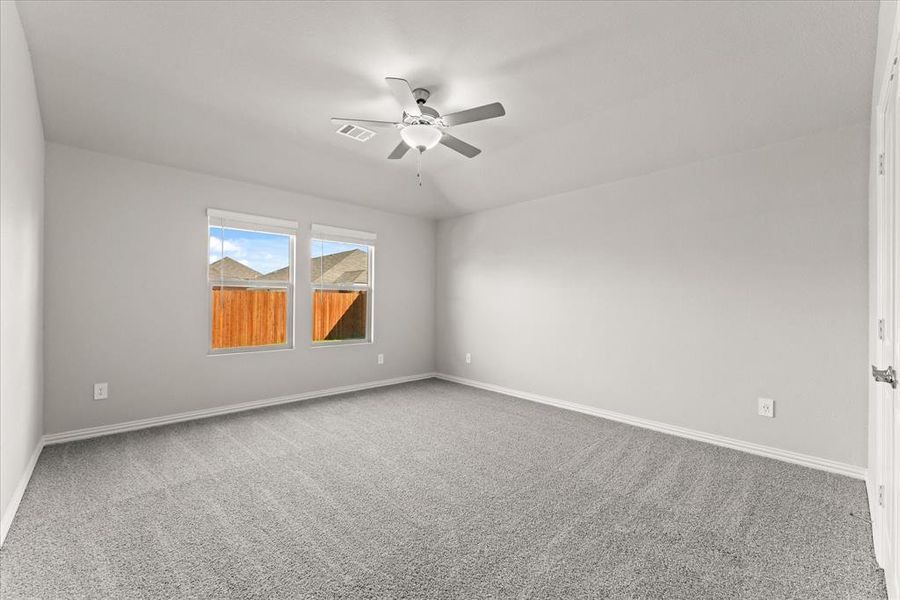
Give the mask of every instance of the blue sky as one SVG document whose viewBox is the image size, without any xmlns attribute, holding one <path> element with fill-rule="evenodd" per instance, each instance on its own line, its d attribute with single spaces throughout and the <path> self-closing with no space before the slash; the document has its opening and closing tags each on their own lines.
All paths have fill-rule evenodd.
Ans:
<svg viewBox="0 0 900 600">
<path fill-rule="evenodd" d="M 216 227 L 210 227 L 209 234 L 209 262 L 211 263 L 223 257 L 223 248 L 225 257 L 229 257 L 263 274 L 274 271 L 289 265 L 290 240 L 289 236 Z"/>
<path fill-rule="evenodd" d="M 263 274 L 288 266 L 289 262 L 290 243 L 289 236 L 210 226 L 209 231 L 209 263 L 215 262 L 224 256 L 229 257 Z M 326 242 L 314 240 L 311 245 L 311 257 L 316 257 L 345 251 L 357 248 L 366 250 L 365 246 L 335 242 Z"/>
</svg>

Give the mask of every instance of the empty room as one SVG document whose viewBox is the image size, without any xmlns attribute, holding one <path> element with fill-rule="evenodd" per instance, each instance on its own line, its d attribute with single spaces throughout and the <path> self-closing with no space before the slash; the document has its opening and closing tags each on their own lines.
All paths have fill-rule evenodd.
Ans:
<svg viewBox="0 0 900 600">
<path fill-rule="evenodd" d="M 899 17 L 897 0 L 334 2 L 214 0 L 0 0 L 0 599 L 321 599 L 900 600 L 900 183 Z"/>
</svg>

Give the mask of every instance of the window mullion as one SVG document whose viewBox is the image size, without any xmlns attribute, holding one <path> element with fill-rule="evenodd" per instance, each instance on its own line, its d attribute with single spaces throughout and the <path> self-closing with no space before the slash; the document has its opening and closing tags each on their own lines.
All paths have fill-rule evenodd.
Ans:
<svg viewBox="0 0 900 600">
<path fill-rule="evenodd" d="M 332 291 L 367 291 L 371 289 L 371 287 L 367 285 L 359 285 L 361 284 L 353 285 L 329 284 L 313 283 L 311 285 L 313 289 L 318 289 Z"/>
<path fill-rule="evenodd" d="M 285 289 L 292 286 L 292 282 L 275 280 L 269 281 L 265 280 L 261 281 L 255 280 L 226 280 L 222 281 L 218 280 L 209 280 L 210 285 L 218 287 L 243 287 L 247 288 L 251 287 L 256 288 L 274 288 Z"/>
</svg>

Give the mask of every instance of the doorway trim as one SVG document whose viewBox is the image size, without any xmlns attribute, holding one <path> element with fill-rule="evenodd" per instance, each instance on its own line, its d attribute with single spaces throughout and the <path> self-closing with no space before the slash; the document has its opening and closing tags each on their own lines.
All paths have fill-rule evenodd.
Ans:
<svg viewBox="0 0 900 600">
<path fill-rule="evenodd" d="M 878 364 L 881 342 L 878 336 L 879 304 L 879 273 L 878 265 L 880 217 L 886 190 L 883 169 L 895 168 L 894 164 L 882 166 L 882 157 L 885 153 L 884 142 L 885 127 L 884 114 L 887 103 L 897 101 L 891 91 L 892 75 L 900 78 L 900 19 L 897 15 L 893 23 L 888 54 L 877 95 L 878 102 L 873 106 L 874 142 L 870 146 L 873 150 L 870 160 L 872 190 L 869 195 L 869 223 L 870 247 L 869 274 L 870 279 L 869 292 L 871 297 L 868 322 L 869 330 L 869 364 Z M 889 531 L 878 501 L 877 477 L 880 470 L 882 453 L 894 450 L 879 447 L 878 428 L 880 424 L 877 385 L 869 376 L 868 393 L 868 443 L 869 455 L 866 482 L 872 526 L 873 545 L 878 563 L 884 569 L 885 581 L 889 599 L 900 600 L 900 567 L 888 555 L 888 542 L 894 532 Z M 900 207 L 900 202 L 894 197 L 895 213 Z M 900 483 L 900 476 L 895 475 L 895 489 Z M 900 177 L 900 173 L 895 173 L 893 177 Z M 900 431 L 895 431 L 893 435 L 900 435 Z M 894 550 L 900 554 L 900 547 Z M 893 414 L 886 417 L 893 419 Z"/>
</svg>

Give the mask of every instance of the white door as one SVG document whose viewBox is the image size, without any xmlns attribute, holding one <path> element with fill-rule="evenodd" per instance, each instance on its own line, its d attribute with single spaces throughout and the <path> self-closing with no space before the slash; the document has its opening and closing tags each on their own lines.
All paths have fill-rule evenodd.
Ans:
<svg viewBox="0 0 900 600">
<path fill-rule="evenodd" d="M 882 127 L 880 144 L 882 153 L 879 157 L 879 191 L 877 205 L 876 249 L 877 279 L 876 365 L 872 367 L 875 380 L 876 420 L 875 511 L 873 515 L 873 528 L 880 561 L 885 568 L 891 596 L 900 598 L 900 554 L 900 451 L 900 402 L 894 370 L 900 366 L 900 321 L 896 296 L 898 275 L 898 224 L 898 180 L 900 176 L 897 127 L 898 89 L 897 63 L 895 59 L 881 111 Z"/>
</svg>

